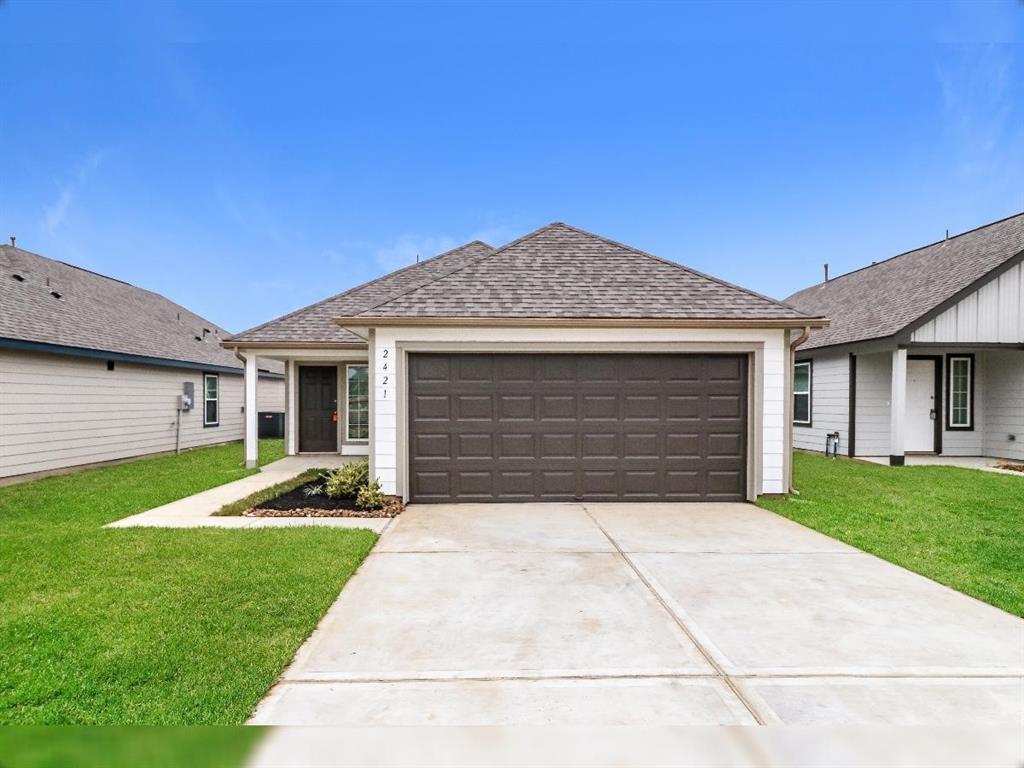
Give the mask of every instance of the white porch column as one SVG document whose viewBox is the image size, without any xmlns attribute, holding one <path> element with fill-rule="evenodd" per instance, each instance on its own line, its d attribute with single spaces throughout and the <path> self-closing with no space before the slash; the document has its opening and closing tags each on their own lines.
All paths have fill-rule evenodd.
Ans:
<svg viewBox="0 0 1024 768">
<path fill-rule="evenodd" d="M 297 454 L 297 439 L 298 395 L 297 378 L 298 366 L 294 360 L 285 360 L 285 367 L 285 454 L 291 456 Z"/>
<path fill-rule="evenodd" d="M 258 374 L 256 352 L 250 352 L 245 359 L 244 390 L 245 390 L 244 407 L 244 420 L 245 428 L 244 432 L 245 464 L 246 468 L 256 468 L 258 464 L 258 435 L 257 386 Z"/>
<path fill-rule="evenodd" d="M 907 349 L 895 349 L 892 354 L 891 393 L 890 408 L 890 456 L 889 463 L 893 466 L 903 466 L 905 461 L 904 455 L 906 396 L 907 362 Z"/>
</svg>

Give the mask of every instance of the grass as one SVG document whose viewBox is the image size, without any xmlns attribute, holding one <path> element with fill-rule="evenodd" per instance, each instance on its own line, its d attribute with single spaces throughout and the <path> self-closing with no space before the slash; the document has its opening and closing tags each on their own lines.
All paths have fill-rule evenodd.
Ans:
<svg viewBox="0 0 1024 768">
<path fill-rule="evenodd" d="M 0 488 L 0 724 L 235 724 L 244 722 L 373 545 L 377 536 L 366 530 L 309 528 L 232 530 L 222 529 L 102 529 L 103 524 L 253 473 L 242 466 L 242 447 L 237 443 L 92 470 Z M 261 462 L 281 456 L 280 441 L 261 444 Z"/>
<path fill-rule="evenodd" d="M 261 503 L 268 501 L 303 485 L 315 479 L 324 473 L 324 469 L 315 468 L 307 470 L 298 476 L 255 492 L 239 500 L 224 505 L 213 514 L 217 516 L 238 516 Z"/>
<path fill-rule="evenodd" d="M 781 499 L 761 499 L 758 505 L 1019 616 L 1024 614 L 1024 478 L 953 467 L 927 466 L 895 468 L 862 462 L 795 453 L 794 480 L 800 495 Z"/>
<path fill-rule="evenodd" d="M 51 727 L 29 726 L 10 726 L 0 730 L 0 764 L 5 768 L 124 768 L 176 768 L 187 765 L 191 768 L 242 768 L 255 748 L 256 744 L 266 733 L 265 729 L 250 727 L 165 727 L 105 727 L 77 726 Z"/>
</svg>

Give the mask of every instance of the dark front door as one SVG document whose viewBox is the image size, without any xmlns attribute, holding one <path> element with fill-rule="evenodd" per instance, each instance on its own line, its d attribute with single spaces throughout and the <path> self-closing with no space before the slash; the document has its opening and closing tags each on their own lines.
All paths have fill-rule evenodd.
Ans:
<svg viewBox="0 0 1024 768">
<path fill-rule="evenodd" d="M 745 355 L 675 354 L 410 354 L 409 359 L 409 475 L 412 502 L 478 501 L 655 500 L 671 501 L 742 500 L 746 498 L 747 432 L 747 359 Z"/>
<path fill-rule="evenodd" d="M 299 366 L 299 450 L 303 452 L 332 452 L 337 450 L 337 368 L 333 366 Z"/>
</svg>

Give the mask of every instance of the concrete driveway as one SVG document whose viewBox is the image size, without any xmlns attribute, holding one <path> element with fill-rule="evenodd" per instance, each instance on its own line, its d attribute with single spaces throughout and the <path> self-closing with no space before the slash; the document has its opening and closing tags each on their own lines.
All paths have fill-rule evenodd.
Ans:
<svg viewBox="0 0 1024 768">
<path fill-rule="evenodd" d="M 755 724 L 1019 725 L 1024 719 L 1024 621 L 768 512 L 747 504 L 587 504 L 411 506 L 388 530 L 251 720 L 261 724 L 369 726 L 668 725 Z"/>
</svg>

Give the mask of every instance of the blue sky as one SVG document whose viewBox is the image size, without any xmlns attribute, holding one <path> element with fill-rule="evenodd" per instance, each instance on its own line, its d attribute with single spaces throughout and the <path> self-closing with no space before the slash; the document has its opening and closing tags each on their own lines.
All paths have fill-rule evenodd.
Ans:
<svg viewBox="0 0 1024 768">
<path fill-rule="evenodd" d="M 20 246 L 157 290 L 233 331 L 243 329 L 469 239 L 500 243 L 560 219 L 780 298 L 819 279 L 826 260 L 837 274 L 1024 209 L 1024 4 L 1013 2 L 950 4 L 522 4 L 224 5 L 179 3 L 67 4 L 0 0 L 0 235 L 16 234 Z"/>
</svg>

